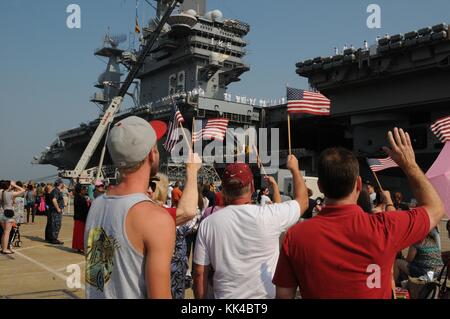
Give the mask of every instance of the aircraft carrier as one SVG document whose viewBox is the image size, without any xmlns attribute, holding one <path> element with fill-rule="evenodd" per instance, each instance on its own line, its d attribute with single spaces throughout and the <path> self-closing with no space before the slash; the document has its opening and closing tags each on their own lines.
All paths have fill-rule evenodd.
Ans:
<svg viewBox="0 0 450 319">
<path fill-rule="evenodd" d="M 332 100 L 331 117 L 292 116 L 292 141 L 293 153 L 299 156 L 302 168 L 308 175 L 315 176 L 317 157 L 326 147 L 339 145 L 352 149 L 360 158 L 364 167 L 366 157 L 383 157 L 380 147 L 386 144 L 386 131 L 395 126 L 405 127 L 412 134 L 419 164 L 426 171 L 443 147 L 428 128 L 433 121 L 449 113 L 450 91 L 447 87 L 450 82 L 450 31 L 446 22 L 432 26 L 381 38 L 376 44 L 357 49 L 351 48 L 332 56 L 321 56 L 297 63 L 296 67 L 298 75 L 309 79 L 310 85 Z M 128 94 L 134 97 L 135 106 L 116 115 L 115 121 L 133 114 L 149 119 L 170 120 L 172 105 L 170 97 L 179 94 L 178 102 L 189 129 L 192 118 L 227 117 L 230 121 L 230 127 L 255 128 L 280 128 L 280 164 L 283 165 L 287 156 L 287 107 L 285 102 L 270 106 L 252 100 L 238 103 L 226 98 L 228 86 L 239 81 L 242 74 L 251 69 L 245 62 L 247 42 L 244 37 L 250 32 L 250 26 L 242 21 L 224 17 L 220 10 L 206 11 L 206 0 L 186 0 L 176 13 L 172 14 L 138 76 L 135 91 Z M 60 133 L 55 142 L 36 159 L 36 163 L 53 165 L 62 171 L 74 168 L 100 121 L 101 112 L 99 118 L 73 129 Z M 138 53 L 119 49 L 120 37 L 105 36 L 104 46 L 94 53 L 109 59 L 107 69 L 99 78 L 96 87 L 102 90 L 94 95 L 90 101 L 98 104 L 104 111 L 118 91 L 121 79 L 121 68 L 131 69 Z M 404 189 L 405 182 L 400 170 L 393 169 L 380 173 L 381 181 L 392 190 Z M 156 0 L 158 14 L 143 30 L 143 45 L 152 33 L 170 1 Z M 91 158 L 88 168 L 99 166 L 100 147 Z M 365 178 L 371 178 L 368 169 L 362 172 Z M 112 163 L 106 153 L 105 165 Z M 166 157 L 162 162 L 169 165 Z"/>
<path fill-rule="evenodd" d="M 186 121 L 187 128 L 191 129 L 192 118 L 226 117 L 230 120 L 229 127 L 241 127 L 245 129 L 260 126 L 260 108 L 250 101 L 243 103 L 233 102 L 226 98 L 229 84 L 240 81 L 240 76 L 251 69 L 244 61 L 247 43 L 245 37 L 250 30 L 250 26 L 244 22 L 224 17 L 220 10 L 206 11 L 206 0 L 185 0 L 176 13 L 171 15 L 134 82 L 134 90 L 127 93 L 133 98 L 134 106 L 121 112 L 115 116 L 114 122 L 131 115 L 139 116 L 149 120 L 154 119 L 170 120 L 172 109 L 172 97 L 176 96 L 178 105 Z M 109 59 L 105 72 L 100 75 L 95 86 L 102 91 L 94 94 L 90 101 L 99 106 L 102 111 L 97 119 L 73 129 L 59 133 L 57 139 L 39 156 L 34 159 L 36 164 L 49 164 L 55 166 L 61 171 L 73 170 L 100 122 L 102 116 L 119 90 L 123 68 L 130 70 L 136 62 L 139 52 L 122 50 L 119 44 L 127 39 L 122 36 L 106 35 L 102 48 L 96 50 L 95 55 Z M 158 23 L 172 1 L 165 0 L 155 0 L 157 8 L 155 17 L 143 29 L 141 41 L 143 46 L 155 30 Z M 86 168 L 94 168 L 99 165 L 102 147 L 98 147 Z M 112 163 L 107 153 L 104 161 L 105 167 Z"/>
</svg>

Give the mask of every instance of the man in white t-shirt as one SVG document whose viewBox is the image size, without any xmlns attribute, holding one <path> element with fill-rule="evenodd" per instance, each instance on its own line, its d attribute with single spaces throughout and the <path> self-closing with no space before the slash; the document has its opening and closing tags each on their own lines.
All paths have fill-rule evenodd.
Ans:
<svg viewBox="0 0 450 319">
<path fill-rule="evenodd" d="M 228 165 L 224 173 L 222 182 L 224 203 L 226 207 L 214 213 L 201 223 L 198 232 L 194 258 L 194 294 L 197 299 L 205 298 L 207 283 L 207 278 L 210 271 L 214 271 L 213 279 L 214 295 L 215 299 L 259 299 L 275 297 L 275 288 L 272 282 L 279 254 L 279 236 L 297 222 L 308 206 L 308 200 L 307 189 L 299 169 L 298 160 L 291 154 L 288 158 L 287 168 L 292 172 L 295 190 L 295 199 L 284 203 L 260 206 L 251 204 L 251 198 L 254 191 L 253 175 L 247 164 L 237 163 Z"/>
</svg>

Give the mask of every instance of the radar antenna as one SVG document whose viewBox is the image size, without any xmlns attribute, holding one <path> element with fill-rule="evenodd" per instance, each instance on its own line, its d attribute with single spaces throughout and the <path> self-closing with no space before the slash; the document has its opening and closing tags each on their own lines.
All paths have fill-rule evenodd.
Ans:
<svg viewBox="0 0 450 319">
<path fill-rule="evenodd" d="M 127 35 L 123 34 L 115 35 L 112 36 L 108 34 L 106 34 L 104 38 L 104 46 L 109 45 L 113 48 L 117 48 L 121 42 L 122 43 L 123 43 L 127 41 Z"/>
</svg>

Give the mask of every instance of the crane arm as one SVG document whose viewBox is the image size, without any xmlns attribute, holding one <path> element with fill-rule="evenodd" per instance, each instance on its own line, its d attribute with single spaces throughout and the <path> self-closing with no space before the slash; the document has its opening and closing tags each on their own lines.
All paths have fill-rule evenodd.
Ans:
<svg viewBox="0 0 450 319">
<path fill-rule="evenodd" d="M 168 8 L 159 22 L 157 27 L 154 32 L 151 33 L 150 37 L 141 51 L 136 63 L 130 71 L 119 90 L 118 95 L 114 97 L 103 116 L 97 128 L 82 155 L 77 165 L 73 171 L 65 171 L 62 173 L 63 177 L 75 179 L 80 177 L 86 168 L 105 133 L 109 125 L 113 120 L 118 111 L 126 93 L 145 62 L 145 60 L 150 53 L 163 28 L 171 14 L 178 4 L 183 2 L 185 0 L 174 0 Z"/>
</svg>

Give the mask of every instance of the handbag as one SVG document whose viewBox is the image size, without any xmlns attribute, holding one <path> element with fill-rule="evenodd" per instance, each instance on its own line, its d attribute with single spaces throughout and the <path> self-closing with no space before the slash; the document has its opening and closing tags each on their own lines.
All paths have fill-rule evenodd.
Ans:
<svg viewBox="0 0 450 319">
<path fill-rule="evenodd" d="M 424 284 L 418 293 L 418 299 L 450 299 L 450 291 L 447 285 L 447 281 L 449 276 L 449 263 L 445 264 L 440 273 L 438 279 L 432 282 L 428 282 Z M 411 289 L 411 281 L 409 284 Z"/>
<path fill-rule="evenodd" d="M 39 209 L 38 207 L 39 212 L 44 212 L 48 209 L 46 209 L 46 205 L 45 202 L 44 197 L 42 197 L 40 198 Z"/>
<path fill-rule="evenodd" d="M 13 210 L 4 210 L 4 216 L 7 218 L 13 218 L 15 214 Z"/>
</svg>

